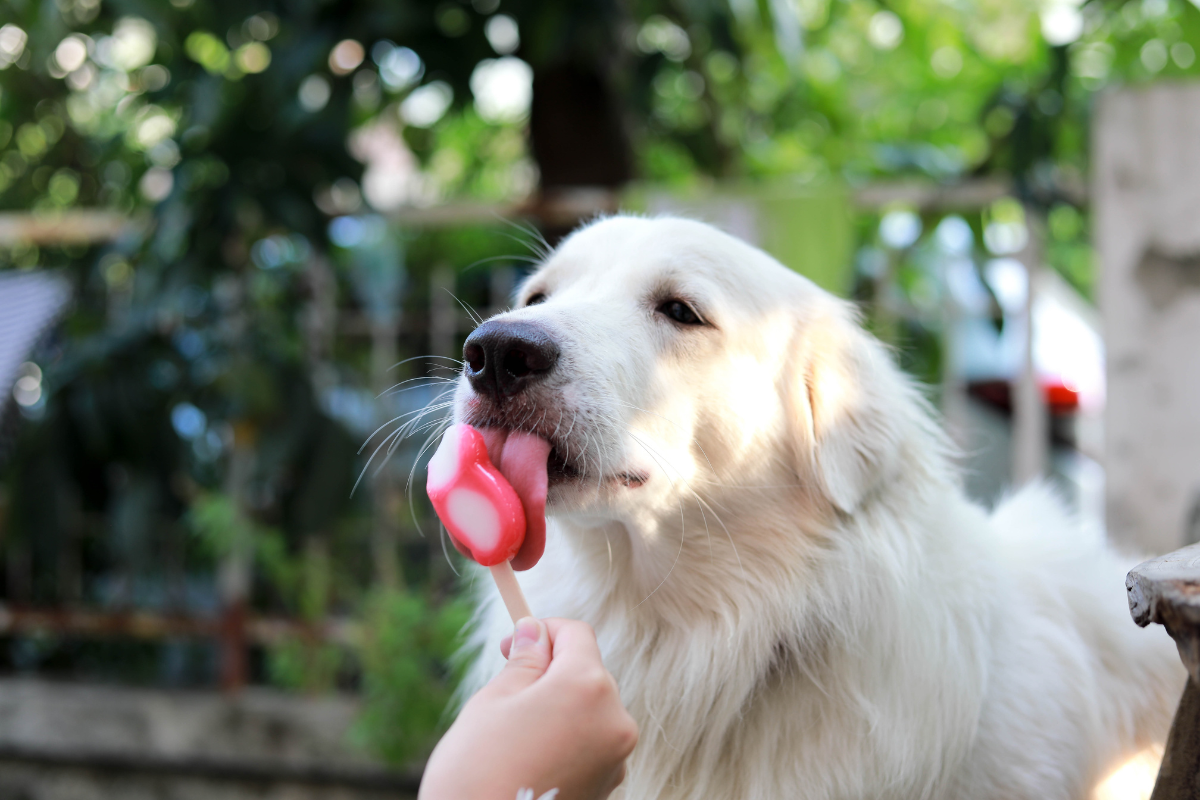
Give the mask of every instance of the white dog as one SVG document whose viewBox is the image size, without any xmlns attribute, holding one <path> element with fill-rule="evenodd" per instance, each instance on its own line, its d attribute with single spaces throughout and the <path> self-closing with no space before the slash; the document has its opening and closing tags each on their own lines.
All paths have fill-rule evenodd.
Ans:
<svg viewBox="0 0 1200 800">
<path fill-rule="evenodd" d="M 706 225 L 686 220 L 615 217 L 592 224 L 569 237 L 523 285 L 514 310 L 494 317 L 472 335 L 455 397 L 455 418 L 483 428 L 530 431 L 549 441 L 549 529 L 544 558 L 520 578 L 535 614 L 588 620 L 641 732 L 622 791 L 628 799 L 971 798 L 1030 800 L 1081 798 L 1120 760 L 1165 735 L 1186 674 L 1163 629 L 1140 630 L 1129 618 L 1123 585 L 1130 563 L 1109 552 L 1099 533 L 1082 531 L 1051 493 L 1035 485 L 989 514 L 964 496 L 943 435 L 929 408 L 883 347 L 859 328 L 854 310 L 763 253 Z M 468 685 L 477 686 L 500 666 L 498 641 L 512 626 L 488 582 L 476 644 L 483 645 Z"/>
</svg>

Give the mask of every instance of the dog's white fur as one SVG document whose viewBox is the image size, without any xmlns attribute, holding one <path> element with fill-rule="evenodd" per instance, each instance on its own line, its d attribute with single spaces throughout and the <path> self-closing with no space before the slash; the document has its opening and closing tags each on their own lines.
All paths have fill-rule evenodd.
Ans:
<svg viewBox="0 0 1200 800">
<path fill-rule="evenodd" d="M 925 402 L 880 344 L 860 329 L 853 309 L 763 253 L 708 226 L 687 220 L 614 217 L 571 235 L 523 286 L 515 309 L 502 317 L 540 323 L 558 340 L 563 354 L 555 373 L 501 411 L 487 411 L 464 378 L 456 391 L 457 419 L 536 430 L 581 474 L 551 488 L 547 554 L 521 581 L 536 614 L 584 619 L 595 626 L 607 664 L 642 732 L 621 795 L 632 800 L 759 798 L 1081 798 L 1115 764 L 1149 742 L 1163 740 L 1185 676 L 1172 642 L 1160 627 L 1141 631 L 1128 617 L 1123 582 L 1130 563 L 1109 551 L 1100 532 L 1082 530 L 1048 490 L 1030 486 L 989 514 L 963 496 L 944 438 Z M 483 646 L 467 685 L 476 687 L 500 667 L 498 641 L 512 626 L 486 581 L 476 644 Z M 655 309 L 666 299 L 685 299 L 709 325 L 682 326 Z M 538 293 L 546 302 L 524 307 Z"/>
</svg>

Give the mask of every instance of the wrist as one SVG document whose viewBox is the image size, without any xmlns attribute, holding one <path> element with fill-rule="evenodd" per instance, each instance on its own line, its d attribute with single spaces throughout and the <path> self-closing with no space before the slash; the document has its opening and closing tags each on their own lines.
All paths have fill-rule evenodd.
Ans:
<svg viewBox="0 0 1200 800">
<path fill-rule="evenodd" d="M 444 769 L 437 763 L 432 770 L 427 767 L 419 788 L 418 800 L 528 800 L 558 800 L 559 788 L 550 788 L 530 779 L 528 772 L 522 780 L 509 769 L 495 765 L 490 768 L 477 760 L 476 765 L 468 769 Z"/>
<path fill-rule="evenodd" d="M 458 783 L 453 781 L 444 782 L 436 780 L 422 780 L 418 795 L 418 800 L 462 800 L 466 798 L 473 800 L 558 800 L 559 790 L 556 788 L 540 793 L 529 787 L 520 787 L 513 791 L 496 785 L 488 787 L 477 786 L 470 782 Z"/>
</svg>

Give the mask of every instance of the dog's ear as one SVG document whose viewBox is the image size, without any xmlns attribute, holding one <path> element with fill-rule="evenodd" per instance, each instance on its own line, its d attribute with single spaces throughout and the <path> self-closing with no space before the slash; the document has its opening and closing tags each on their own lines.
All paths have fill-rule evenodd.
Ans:
<svg viewBox="0 0 1200 800">
<path fill-rule="evenodd" d="M 847 514 L 857 509 L 864 498 L 897 467 L 903 423 L 898 416 L 911 391 L 881 344 L 869 337 L 848 314 L 836 314 L 799 325 L 789 379 L 796 454 L 800 473 L 809 477 L 828 500 Z"/>
</svg>

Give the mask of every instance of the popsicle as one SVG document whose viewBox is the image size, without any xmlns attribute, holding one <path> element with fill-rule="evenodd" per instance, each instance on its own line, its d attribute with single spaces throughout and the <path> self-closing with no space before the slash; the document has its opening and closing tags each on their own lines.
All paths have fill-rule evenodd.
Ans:
<svg viewBox="0 0 1200 800">
<path fill-rule="evenodd" d="M 517 480 L 530 496 L 525 502 L 490 458 L 484 435 L 470 425 L 458 424 L 448 429 L 427 468 L 427 491 L 436 511 L 459 550 L 490 570 L 513 621 L 532 614 L 516 580 L 511 561 L 521 550 L 526 539 L 527 523 L 541 535 L 533 561 L 540 557 L 544 534 L 544 519 L 528 520 L 525 505 L 536 515 L 544 514 L 545 480 L 533 481 L 534 489 L 530 492 L 528 476 L 520 469 L 511 467 Z M 512 434 L 523 438 L 511 449 L 529 454 L 509 461 L 531 462 L 544 464 L 550 445 L 528 434 Z M 498 449 L 505 450 L 509 435 L 492 436 Z"/>
</svg>

